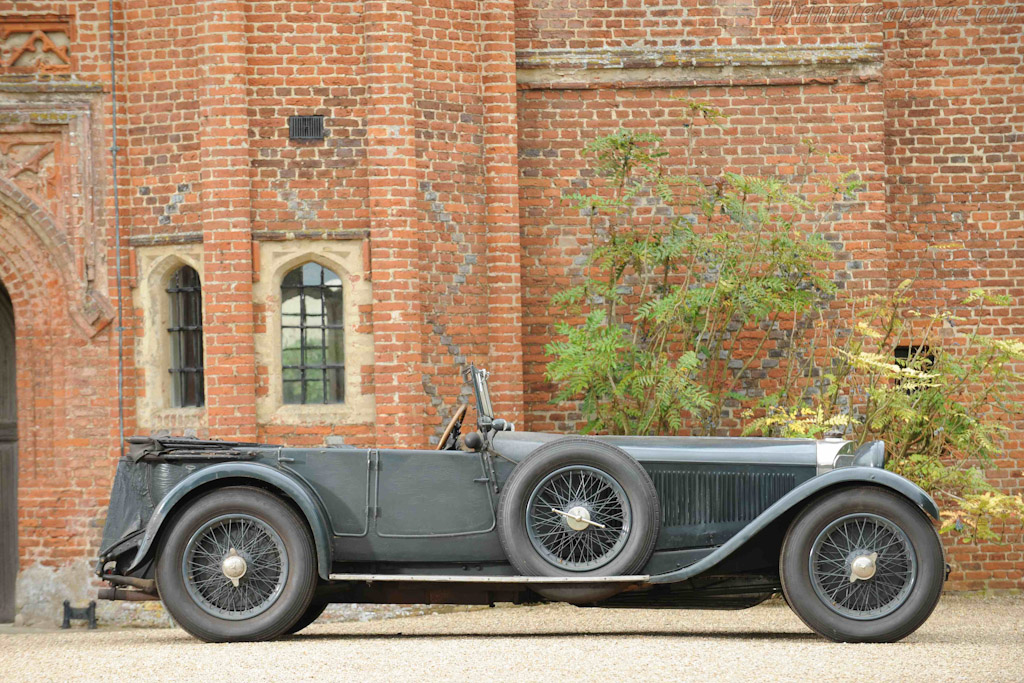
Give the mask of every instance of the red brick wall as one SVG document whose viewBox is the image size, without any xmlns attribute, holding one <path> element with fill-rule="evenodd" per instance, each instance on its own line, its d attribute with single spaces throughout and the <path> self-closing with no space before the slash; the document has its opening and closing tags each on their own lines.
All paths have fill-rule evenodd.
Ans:
<svg viewBox="0 0 1024 683">
<path fill-rule="evenodd" d="M 982 330 L 1001 336 L 1024 337 L 1024 191 L 1024 7 L 1014 1 L 984 0 L 957 6 L 961 13 L 930 22 L 887 22 L 884 26 L 887 220 L 891 231 L 891 283 L 916 276 L 923 284 L 918 293 L 922 307 L 946 306 L 969 318 L 959 323 L 966 326 L 980 323 Z M 952 546 L 950 555 L 956 564 L 952 586 L 958 588 L 1020 588 L 1024 579 L 1024 537 L 1017 526 L 1005 534 L 1006 545 Z M 1024 493 L 1024 416 L 1008 426 L 1007 456 L 994 464 L 990 477 L 1002 490 Z M 1011 305 L 989 308 L 978 321 L 974 313 L 956 305 L 977 285 L 1011 296 Z M 934 4 L 912 0 L 899 4 L 907 12 L 931 9 Z M 931 247 L 953 244 L 958 248 L 937 250 Z"/>
<path fill-rule="evenodd" d="M 801 139 L 810 135 L 849 155 L 850 161 L 837 166 L 823 163 L 812 169 L 812 175 L 854 171 L 867 185 L 828 236 L 841 258 L 856 258 L 859 263 L 842 265 L 845 289 L 882 289 L 886 284 L 887 265 L 886 234 L 884 222 L 881 84 L 875 82 L 831 88 L 817 85 L 774 87 L 766 86 L 641 89 L 626 87 L 604 90 L 523 90 L 520 97 L 520 187 L 524 312 L 524 377 L 529 390 L 526 400 L 528 430 L 572 430 L 581 418 L 572 406 L 550 404 L 555 389 L 543 379 L 547 361 L 543 346 L 552 339 L 553 325 L 561 313 L 549 304 L 552 294 L 579 281 L 591 239 L 589 224 L 564 196 L 587 190 L 593 181 L 581 149 L 589 141 L 622 127 L 666 133 L 670 173 L 681 174 L 693 171 L 714 175 L 727 171 L 754 175 L 793 170 L 800 162 Z M 692 155 L 688 157 L 682 97 L 708 102 L 731 117 L 723 129 L 697 125 Z M 867 101 L 851 113 L 836 91 Z"/>
<path fill-rule="evenodd" d="M 252 171 L 252 230 L 363 230 L 368 227 L 366 158 L 367 88 L 365 83 L 362 2 L 333 3 L 329 12 L 311 11 L 309 2 L 245 2 L 245 38 L 247 57 L 247 86 L 246 97 Z M 329 135 L 325 144 L 287 140 L 287 117 L 297 114 L 323 114 Z"/>
<path fill-rule="evenodd" d="M 881 41 L 881 27 L 875 13 L 883 8 L 881 0 L 838 0 L 809 3 L 788 3 L 769 0 L 727 0 L 720 2 L 705 0 L 665 0 L 658 2 L 643 0 L 516 0 L 516 37 L 518 50 L 678 47 L 745 45 L 844 44 Z M 811 21 L 807 11 L 824 12 L 831 10 L 829 17 L 845 19 L 826 24 Z M 792 19 L 806 17 L 806 21 Z"/>
<path fill-rule="evenodd" d="M 483 141 L 484 129 L 481 78 L 477 52 L 479 9 L 475 4 L 453 0 L 430 3 L 417 3 L 412 18 L 416 33 L 412 66 L 417 76 L 412 93 L 414 102 L 413 137 L 416 160 L 416 183 L 419 283 L 423 314 L 420 330 L 421 377 L 410 377 L 409 390 L 426 398 L 425 423 L 428 433 L 450 415 L 463 384 L 454 370 L 456 358 L 486 359 L 486 288 L 484 243 L 486 239 Z"/>
<path fill-rule="evenodd" d="M 587 227 L 561 197 L 587 183 L 579 151 L 586 142 L 621 125 L 669 131 L 670 148 L 682 148 L 674 95 L 707 100 L 732 115 L 729 133 L 707 132 L 698 148 L 707 171 L 764 172 L 791 165 L 799 138 L 811 136 L 843 154 L 867 185 L 834 233 L 849 287 L 880 289 L 919 269 L 949 294 L 976 280 L 1021 298 L 1021 116 L 1021 19 L 913 27 L 877 15 L 897 3 L 832 2 L 833 22 L 812 24 L 773 2 L 594 0 L 356 0 L 319 4 L 293 0 L 115 0 L 118 78 L 120 191 L 126 312 L 126 412 L 128 433 L 136 431 L 135 401 L 144 388 L 134 365 L 143 320 L 129 303 L 139 277 L 134 256 L 143 245 L 178 243 L 203 249 L 207 369 L 206 435 L 320 445 L 331 435 L 356 445 L 427 445 L 467 393 L 455 370 L 467 361 L 489 366 L 498 410 L 530 429 L 569 429 L 580 419 L 571 406 L 551 406 L 543 352 L 555 319 L 549 295 L 579 276 Z M 0 73 L 0 108 L 18 113 L 82 106 L 92 137 L 65 132 L 61 170 L 46 201 L 27 198 L 0 207 L 0 276 L 13 297 L 18 323 L 22 562 L 58 564 L 93 552 L 117 449 L 115 285 L 106 4 L 41 0 L 32 14 L 70 17 L 73 62 L 61 72 Z M 357 323 L 374 337 L 375 363 L 355 370 L 377 404 L 374 424 L 260 424 L 256 401 L 270 390 L 270 369 L 258 363 L 252 338 L 269 324 L 267 309 L 252 294 L 260 242 L 293 238 L 361 240 L 374 296 Z M 957 587 L 1022 585 L 1022 541 L 1009 546 L 957 549 Z M 287 140 L 288 115 L 324 114 L 328 138 L 314 143 Z M 1002 486 L 1021 487 L 1021 424 L 1014 427 L 1011 455 L 995 473 Z M 1021 335 L 1021 308 L 992 309 L 985 324 L 1006 335 Z M 0 135 L 35 135 L 58 129 L 38 118 L 0 126 Z M 967 246 L 939 263 L 922 251 L 925 244 L 962 239 Z M 27 11 L 22 3 L 0 2 L 0 22 Z"/>
<path fill-rule="evenodd" d="M 53 141 L 52 154 L 39 158 L 40 164 L 17 174 L 6 162 L 0 186 L 0 278 L 11 296 L 15 312 L 19 454 L 19 550 L 23 566 L 40 561 L 58 565 L 92 554 L 109 492 L 111 464 L 117 448 L 117 410 L 115 378 L 115 336 L 111 316 L 113 282 L 109 277 L 114 254 L 107 233 L 112 186 L 103 170 L 109 162 L 109 140 L 103 127 L 111 112 L 101 93 L 107 82 L 107 18 L 105 5 L 88 1 L 27 3 L 0 1 L 0 17 L 14 23 L 26 12 L 59 20 L 77 47 L 70 52 L 70 64 L 58 66 L 52 81 L 70 78 L 86 82 L 68 94 L 51 93 L 30 73 L 0 77 L 3 88 L 0 152 L 8 160 L 25 160 L 40 148 L 34 142 Z"/>
<path fill-rule="evenodd" d="M 558 313 L 549 304 L 551 294 L 580 276 L 590 229 L 562 196 L 589 186 L 580 151 L 585 142 L 622 126 L 664 132 L 678 169 L 685 163 L 671 96 L 703 99 L 731 114 L 738 128 L 725 136 L 711 134 L 699 163 L 710 171 L 787 172 L 786 152 L 807 135 L 850 157 L 867 188 L 858 198 L 865 203 L 837 226 L 838 258 L 849 261 L 847 287 L 885 288 L 915 274 L 922 278 L 919 306 L 948 305 L 978 283 L 1021 299 L 1019 259 L 1022 255 L 1021 156 L 1022 11 L 1016 3 L 997 0 L 954 7 L 936 20 L 933 2 L 815 3 L 816 20 L 806 5 L 682 2 L 651 4 L 625 0 L 519 0 L 516 33 L 520 68 L 519 136 L 524 315 L 524 371 L 528 428 L 571 429 L 581 418 L 572 405 L 551 405 L 552 387 L 544 382 L 545 346 Z M 1024 579 L 1024 544 L 1018 528 L 1011 528 L 1000 545 L 950 546 L 952 588 L 1019 587 Z M 1022 422 L 1012 423 L 1006 458 L 996 463 L 990 478 L 1006 491 L 1022 491 Z M 983 327 L 998 334 L 1021 337 L 1021 310 L 1016 304 L 987 311 Z M 772 52 L 757 48 L 779 45 L 800 47 L 815 66 L 807 70 L 799 51 Z M 698 68 L 722 61 L 720 50 L 732 50 L 730 71 Z M 965 247 L 938 255 L 927 246 L 960 241 Z M 846 52 L 826 49 L 833 46 L 854 47 Z"/>
<path fill-rule="evenodd" d="M 459 364 L 474 361 L 498 370 L 499 407 L 514 418 L 521 415 L 514 67 L 512 3 L 504 0 L 419 3 L 406 1 L 346 2 L 314 7 L 308 3 L 124 1 L 115 5 L 119 89 L 121 212 L 125 284 L 126 431 L 136 432 L 135 399 L 145 390 L 134 363 L 143 318 L 130 299 L 140 277 L 133 250 L 153 244 L 203 245 L 207 420 L 199 435 L 321 445 L 330 434 L 361 445 L 424 445 L 433 440 L 465 390 L 457 373 Z M 115 337 L 110 321 L 115 280 L 109 162 L 102 154 L 110 144 L 106 9 L 86 3 L 41 3 L 33 11 L 71 17 L 73 66 L 64 73 L 14 76 L 57 91 L 56 96 L 33 95 L 45 103 L 68 98 L 79 82 L 91 93 L 99 134 L 91 163 L 99 173 L 96 223 L 102 262 L 90 265 L 107 306 L 99 332 L 82 332 L 60 314 L 62 301 L 82 294 L 65 292 L 81 244 L 69 236 L 66 262 L 54 262 L 39 234 L 11 219 L 3 232 L 3 278 L 18 308 L 22 442 L 23 563 L 89 556 L 97 538 L 117 450 Z M 259 241 L 289 237 L 361 239 L 375 298 L 359 325 L 374 334 L 375 364 L 356 370 L 377 403 L 376 424 L 258 424 L 255 397 L 267 391 L 270 373 L 255 364 L 253 333 L 266 331 L 266 310 L 251 296 Z M 324 144 L 288 141 L 285 122 L 290 114 L 324 114 L 329 135 Z M 45 285 L 24 277 L 34 269 Z M 22 9 L 6 3 L 0 16 Z"/>
<path fill-rule="evenodd" d="M 124 109 L 119 143 L 124 149 L 121 171 L 130 190 L 121 211 L 132 236 L 156 235 L 184 231 L 198 231 L 201 224 L 200 207 L 201 137 L 199 37 L 204 29 L 203 5 L 187 0 L 172 2 L 150 0 L 125 5 L 115 16 L 124 19 L 122 39 L 119 44 L 123 61 L 117 77 Z M 100 39 L 108 38 L 104 22 Z"/>
<path fill-rule="evenodd" d="M 82 557 L 92 551 L 102 508 L 109 495 L 110 464 L 116 445 L 116 389 L 112 380 L 112 335 L 110 325 L 92 336 L 70 317 L 78 302 L 69 298 L 68 263 L 57 259 L 41 236 L 42 229 L 16 212 L 24 208 L 4 198 L 0 213 L 0 277 L 11 297 L 15 314 L 19 451 L 19 549 L 23 564 L 44 561 L 61 563 Z"/>
</svg>

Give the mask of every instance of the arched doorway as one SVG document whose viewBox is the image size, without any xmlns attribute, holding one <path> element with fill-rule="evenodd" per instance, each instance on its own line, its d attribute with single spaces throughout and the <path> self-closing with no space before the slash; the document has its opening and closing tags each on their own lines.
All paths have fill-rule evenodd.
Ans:
<svg viewBox="0 0 1024 683">
<path fill-rule="evenodd" d="M 15 584 L 18 568 L 17 472 L 17 446 L 14 317 L 12 303 L 4 286 L 0 282 L 0 623 L 13 621 L 15 614 Z"/>
</svg>

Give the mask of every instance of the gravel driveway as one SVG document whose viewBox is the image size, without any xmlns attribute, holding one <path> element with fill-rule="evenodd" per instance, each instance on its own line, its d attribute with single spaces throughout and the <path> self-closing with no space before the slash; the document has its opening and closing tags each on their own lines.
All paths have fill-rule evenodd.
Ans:
<svg viewBox="0 0 1024 683">
<path fill-rule="evenodd" d="M 784 605 L 775 602 L 738 612 L 579 609 L 564 605 L 485 609 L 391 619 L 387 621 L 316 624 L 299 635 L 273 643 L 201 644 L 177 629 L 143 629 L 51 631 L 0 630 L 0 675 L 5 681 L 134 680 L 256 681 L 261 680 L 452 680 L 581 681 L 709 679 L 746 680 L 786 680 L 803 679 L 872 681 L 1024 680 L 1024 596 L 990 598 L 946 596 L 925 626 L 901 643 L 890 645 L 848 645 L 831 643 L 812 635 Z"/>
</svg>

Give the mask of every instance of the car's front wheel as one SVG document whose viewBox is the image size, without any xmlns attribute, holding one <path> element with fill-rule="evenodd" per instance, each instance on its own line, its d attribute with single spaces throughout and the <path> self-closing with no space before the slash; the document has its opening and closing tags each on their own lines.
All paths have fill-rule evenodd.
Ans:
<svg viewBox="0 0 1024 683">
<path fill-rule="evenodd" d="M 177 517 L 159 549 L 156 570 L 158 591 L 165 606 L 178 624 L 192 635 L 209 642 L 267 640 L 284 634 L 306 613 L 314 594 L 317 576 L 313 541 L 304 520 L 282 500 L 264 490 L 248 487 L 231 487 L 212 492 L 193 502 Z"/>
<path fill-rule="evenodd" d="M 814 503 L 800 514 L 790 527 L 783 545 L 780 566 L 783 590 L 788 604 L 812 630 L 832 640 L 846 642 L 894 642 L 910 634 L 923 624 L 938 602 L 944 578 L 944 564 L 941 545 L 932 524 L 920 509 L 896 494 L 870 486 L 840 490 Z"/>
</svg>

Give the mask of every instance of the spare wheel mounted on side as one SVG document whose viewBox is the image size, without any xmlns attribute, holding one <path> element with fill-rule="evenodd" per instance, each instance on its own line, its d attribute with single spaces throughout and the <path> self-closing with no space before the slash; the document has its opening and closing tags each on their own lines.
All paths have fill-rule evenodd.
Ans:
<svg viewBox="0 0 1024 683">
<path fill-rule="evenodd" d="M 636 460 L 620 449 L 592 438 L 568 437 L 542 445 L 516 466 L 503 488 L 498 509 L 498 532 L 506 556 L 519 573 L 532 576 L 574 576 L 583 581 L 589 577 L 618 576 L 639 573 L 649 560 L 656 542 L 660 523 L 660 506 L 654 485 L 649 475 Z M 576 603 L 591 603 L 607 598 L 621 590 L 622 586 L 593 584 L 589 586 L 554 586 L 535 589 L 548 599 Z"/>
</svg>

